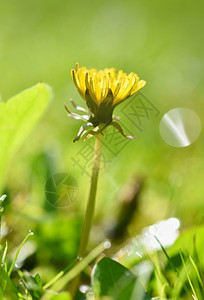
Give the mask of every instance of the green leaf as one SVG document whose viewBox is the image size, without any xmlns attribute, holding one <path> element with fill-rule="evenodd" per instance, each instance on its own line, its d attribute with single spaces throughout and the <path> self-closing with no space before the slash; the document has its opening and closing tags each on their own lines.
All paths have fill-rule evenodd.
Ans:
<svg viewBox="0 0 204 300">
<path fill-rule="evenodd" d="M 48 104 L 51 97 L 51 90 L 49 86 L 43 83 L 40 83 L 26 90 L 13 97 L 6 102 L 1 102 L 0 105 L 0 185 L 1 183 L 0 190 L 1 190 L 5 181 L 5 176 L 7 171 L 7 167 L 16 152 L 39 120 L 42 115 L 47 107 Z"/>
<path fill-rule="evenodd" d="M 0 300 L 5 299 L 14 299 L 12 300 L 18 299 L 18 291 L 10 279 L 7 274 L 1 266 L 0 267 Z M 9 296 L 9 298 L 6 297 Z"/>
<path fill-rule="evenodd" d="M 198 257 L 198 260 L 203 263 L 204 243 L 203 244 L 204 236 L 204 226 L 202 225 L 200 226 L 196 226 L 187 230 L 180 235 L 174 244 L 168 251 L 169 256 L 173 256 L 178 254 L 180 249 L 183 251 L 185 251 L 189 254 L 194 257 Z"/>
<path fill-rule="evenodd" d="M 39 274 L 37 273 L 34 278 L 40 290 L 41 289 L 43 292 L 43 287 L 41 278 Z"/>
<path fill-rule="evenodd" d="M 109 296 L 114 299 L 121 300 L 133 299 L 142 300 L 146 300 L 150 299 L 148 295 L 145 292 L 142 286 L 139 282 L 134 274 L 126 268 L 117 262 L 109 258 L 105 257 L 96 264 L 92 276 L 92 284 L 93 290 L 96 296 Z"/>
</svg>

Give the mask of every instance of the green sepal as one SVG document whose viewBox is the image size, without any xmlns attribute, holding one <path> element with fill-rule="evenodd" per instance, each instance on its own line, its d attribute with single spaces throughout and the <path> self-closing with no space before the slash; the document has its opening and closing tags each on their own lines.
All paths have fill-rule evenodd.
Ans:
<svg viewBox="0 0 204 300">
<path fill-rule="evenodd" d="M 125 134 L 121 126 L 116 122 L 112 122 L 111 121 L 110 126 L 112 126 L 118 130 L 125 138 L 131 139 L 135 139 L 135 136 L 129 136 Z"/>
<path fill-rule="evenodd" d="M 87 123 L 80 127 L 79 131 L 76 137 L 73 141 L 74 142 L 78 141 L 88 130 L 88 128 L 91 128 L 89 127 L 93 128 L 93 127 L 92 123 L 88 122 L 90 123 Z"/>
<path fill-rule="evenodd" d="M 87 105 L 92 114 L 91 115 L 89 120 L 92 122 L 94 126 L 97 126 L 102 123 L 108 123 L 112 121 L 113 105 L 113 95 L 111 90 L 109 88 L 109 91 L 105 99 L 98 105 L 96 103 L 91 97 L 89 93 L 89 92 L 88 88 L 86 91 L 86 95 L 85 96 L 87 100 Z"/>
<path fill-rule="evenodd" d="M 88 132 L 87 133 L 84 138 L 84 141 L 100 133 L 104 133 L 102 132 L 108 127 L 109 123 L 107 124 L 102 123 L 100 124 L 99 125 L 95 127 L 91 130 Z"/>
</svg>

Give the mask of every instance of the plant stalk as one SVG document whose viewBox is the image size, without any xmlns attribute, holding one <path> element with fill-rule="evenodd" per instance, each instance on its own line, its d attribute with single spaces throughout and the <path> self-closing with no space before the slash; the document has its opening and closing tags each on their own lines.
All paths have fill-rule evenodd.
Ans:
<svg viewBox="0 0 204 300">
<path fill-rule="evenodd" d="M 98 134 L 95 139 L 94 156 L 92 173 L 90 191 L 87 206 L 85 216 L 80 243 L 78 253 L 78 257 L 79 259 L 83 259 L 85 257 L 91 229 L 93 219 L 94 215 L 95 203 L 97 189 L 98 177 L 100 166 L 101 148 L 101 144 L 102 134 Z M 80 274 L 71 282 L 70 287 L 70 292 L 72 296 L 72 299 L 74 299 L 75 294 L 77 290 L 80 279 Z"/>
</svg>

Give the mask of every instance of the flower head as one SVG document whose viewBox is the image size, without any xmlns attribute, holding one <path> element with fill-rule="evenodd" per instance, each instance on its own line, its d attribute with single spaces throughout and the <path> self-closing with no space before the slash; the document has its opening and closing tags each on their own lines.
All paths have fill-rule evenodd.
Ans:
<svg viewBox="0 0 204 300">
<path fill-rule="evenodd" d="M 79 68 L 79 64 L 76 64 L 76 68 L 71 70 L 71 74 L 73 81 L 82 97 L 86 102 L 88 109 L 88 118 L 82 115 L 82 119 L 85 118 L 93 128 L 90 133 L 85 136 L 91 137 L 95 131 L 96 133 L 100 132 L 109 125 L 113 125 L 124 135 L 123 131 L 119 124 L 113 121 L 113 111 L 116 106 L 125 100 L 130 97 L 142 88 L 146 83 L 144 80 L 140 80 L 137 74 L 132 72 L 128 75 L 121 70 L 117 72 L 114 68 L 109 68 L 102 70 L 98 71 L 95 69 L 91 69 L 89 70 L 84 67 Z M 72 103 L 77 109 L 85 112 L 85 110 L 78 107 L 72 102 Z M 77 118 L 77 115 L 73 114 L 68 110 L 70 116 Z M 78 138 L 74 139 L 77 140 Z"/>
</svg>

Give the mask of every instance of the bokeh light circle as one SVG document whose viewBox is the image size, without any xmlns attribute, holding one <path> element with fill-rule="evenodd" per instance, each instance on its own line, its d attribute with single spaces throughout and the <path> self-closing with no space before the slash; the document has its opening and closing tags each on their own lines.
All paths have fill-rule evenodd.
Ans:
<svg viewBox="0 0 204 300">
<path fill-rule="evenodd" d="M 192 110 L 187 108 L 174 108 L 166 113 L 161 120 L 160 125 L 160 132 L 161 136 L 166 143 L 172 146 L 177 147 L 185 147 L 191 144 L 199 137 L 201 129 L 201 123 L 200 119 L 196 113 Z"/>
</svg>

